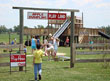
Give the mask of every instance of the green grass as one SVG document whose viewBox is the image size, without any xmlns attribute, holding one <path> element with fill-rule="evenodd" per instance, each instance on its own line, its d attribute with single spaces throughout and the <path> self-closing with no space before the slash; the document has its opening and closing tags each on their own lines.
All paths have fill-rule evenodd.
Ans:
<svg viewBox="0 0 110 81">
<path fill-rule="evenodd" d="M 7 33 L 5 34 L 0 34 L 0 42 L 3 42 L 7 44 L 9 43 L 9 34 Z M 19 35 L 16 33 L 11 33 L 10 36 L 10 42 L 16 38 L 16 42 L 19 43 Z M 26 39 L 26 36 L 24 36 L 23 40 L 24 38 L 24 43 Z"/>
<path fill-rule="evenodd" d="M 47 57 L 44 56 L 43 58 L 42 71 L 43 71 L 42 74 L 42 81 L 110 81 L 110 67 L 109 65 L 107 69 L 102 68 L 104 63 L 76 63 L 74 68 L 69 68 L 70 66 L 70 62 L 68 61 L 61 61 L 57 62 L 51 61 L 47 61 Z M 9 72 L 10 68 L 8 67 L 0 67 L 0 81 L 30 81 L 34 80 L 34 78 L 32 62 L 33 57 L 27 57 L 27 70 L 29 70 L 25 73 L 26 72 L 12 72 L 11 76 Z M 62 52 L 67 54 L 68 57 L 70 53 L 69 52 L 70 48 L 68 47 L 64 48 L 66 47 L 59 47 L 58 53 L 59 52 L 63 53 Z M 86 55 L 88 56 L 83 55 L 79 55 L 76 57 L 89 58 L 95 58 L 99 56 L 96 55 Z M 17 71 L 20 69 L 17 67 L 13 67 L 12 69 L 13 71 Z M 28 52 L 32 51 L 31 50 L 30 47 L 27 48 L 29 49 Z M 8 60 L 10 59 L 6 59 L 4 60 Z M 100 54 L 99 57 L 101 57 Z M 32 53 L 27 53 L 30 54 Z"/>
<path fill-rule="evenodd" d="M 48 57 L 46 56 L 43 57 L 42 72 L 42 80 L 40 81 L 110 81 L 110 63 L 108 63 L 108 67 L 106 69 L 102 66 L 104 66 L 104 63 L 103 62 L 99 63 L 76 63 L 74 68 L 70 68 L 70 61 L 57 61 L 59 62 L 51 61 L 47 61 Z M 34 76 L 32 63 L 33 57 L 27 57 L 27 70 L 26 74 L 25 72 L 12 72 L 11 76 L 10 73 L 10 67 L 0 67 L 0 81 L 30 81 L 34 80 Z M 76 58 L 85 59 L 97 58 L 101 58 L 104 56 L 102 55 L 76 55 Z M 59 47 L 58 52 L 63 53 L 67 54 L 66 55 L 66 56 L 70 56 L 70 48 L 68 47 Z M 8 38 L 7 34 L 6 36 L 4 35 L 0 35 L 0 43 L 1 41 L 8 42 Z M 9 62 L 9 58 L 2 58 L 1 60 L 0 58 L 0 63 L 3 62 Z M 27 55 L 31 55 L 31 48 L 29 47 L 27 47 L 28 51 Z M 20 69 L 17 67 L 12 67 L 12 71 L 17 71 Z M 17 37 L 17 41 L 19 40 L 19 36 L 14 34 L 12 37 L 13 38 Z M 78 51 L 90 51 L 87 49 L 83 50 L 81 49 L 79 50 L 78 48 Z M 110 56 L 110 55 L 107 55 L 106 58 L 109 58 Z M 26 37 L 24 37 L 24 42 L 26 39 Z M 1 50 L 0 48 L 0 51 L 4 50 L 3 49 Z M 6 40 L 3 39 L 7 38 Z"/>
</svg>

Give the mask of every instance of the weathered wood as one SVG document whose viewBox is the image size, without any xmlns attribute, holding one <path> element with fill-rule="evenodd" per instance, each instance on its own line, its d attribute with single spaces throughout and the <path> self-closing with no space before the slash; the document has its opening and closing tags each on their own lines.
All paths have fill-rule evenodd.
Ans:
<svg viewBox="0 0 110 81">
<path fill-rule="evenodd" d="M 77 63 L 81 63 L 94 62 L 102 62 L 107 61 L 105 62 L 110 62 L 110 59 L 77 59 L 76 61 Z"/>
<path fill-rule="evenodd" d="M 83 44 L 75 44 L 76 48 L 83 47 L 87 48 L 85 47 L 92 47 L 90 46 L 95 47 L 103 47 L 110 46 L 110 44 L 108 43 L 98 43 L 92 44 L 87 43 Z"/>
<path fill-rule="evenodd" d="M 20 43 L 19 45 L 0 45 L 0 48 L 9 48 L 10 49 L 15 48 L 19 48 L 20 47 Z"/>
<path fill-rule="evenodd" d="M 32 10 L 37 10 L 50 11 L 65 11 L 72 12 L 70 11 L 75 12 L 79 12 L 79 10 L 75 9 L 58 9 L 46 8 L 37 8 L 25 7 L 13 7 L 13 9 L 19 9 Z"/>
<path fill-rule="evenodd" d="M 23 21 L 23 9 L 20 9 L 19 11 L 20 15 L 19 13 L 20 16 L 20 20 L 19 22 L 20 28 L 20 44 L 23 44 L 23 37 L 24 33 L 22 32 L 24 32 Z"/>
<path fill-rule="evenodd" d="M 59 28 L 24 28 L 24 34 L 27 35 L 36 35 L 36 34 L 41 36 L 42 35 L 48 35 L 48 33 L 50 33 L 54 34 L 58 29 Z M 92 30 L 89 28 L 77 28 L 75 25 L 75 35 L 88 35 L 95 36 L 99 36 L 97 32 L 99 30 L 101 29 L 95 29 L 95 28 Z M 70 35 L 70 30 L 71 32 L 70 28 L 70 24 L 69 26 L 62 35 Z M 91 34 L 91 30 L 92 32 L 93 30 L 93 34 Z M 103 29 L 100 31 L 105 31 Z M 87 32 L 85 32 L 86 29 Z M 52 31 L 53 31 L 53 32 L 52 33 Z"/>
<path fill-rule="evenodd" d="M 76 54 L 81 55 L 87 55 L 100 54 L 110 54 L 110 51 L 76 51 Z"/>
<path fill-rule="evenodd" d="M 69 36 L 71 36 L 70 41 L 70 46 L 71 44 L 70 51 L 70 66 L 71 68 L 74 67 L 75 61 L 75 51 L 74 42 L 75 30 L 75 25 L 74 16 L 74 12 L 71 12 L 71 28 L 70 26 L 71 31 L 71 35 Z"/>
<path fill-rule="evenodd" d="M 0 54 L 0 58 L 7 57 L 11 56 L 9 55 L 11 54 Z"/>
<path fill-rule="evenodd" d="M 10 66 L 10 63 L 8 62 L 4 63 L 0 63 L 0 67 L 9 66 Z"/>
</svg>

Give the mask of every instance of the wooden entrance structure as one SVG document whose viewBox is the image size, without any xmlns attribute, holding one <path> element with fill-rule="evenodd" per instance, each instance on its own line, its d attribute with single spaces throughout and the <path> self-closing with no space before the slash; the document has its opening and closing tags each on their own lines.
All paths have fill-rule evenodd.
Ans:
<svg viewBox="0 0 110 81">
<path fill-rule="evenodd" d="M 71 28 L 70 26 L 71 32 L 71 36 L 70 34 L 71 38 L 70 41 L 71 39 L 70 43 L 71 47 L 70 52 L 71 56 L 70 54 L 71 57 L 70 62 L 70 66 L 71 68 L 74 67 L 75 59 L 75 49 L 74 45 L 75 47 L 74 43 L 74 39 L 75 27 L 75 23 L 74 19 L 75 15 L 74 17 L 75 13 L 75 12 L 79 12 L 79 10 L 75 9 L 58 9 L 44 8 L 37 8 L 23 7 L 13 7 L 13 9 L 19 9 L 20 19 L 20 43 L 23 44 L 23 34 L 24 28 L 23 27 L 23 23 L 24 19 L 23 21 L 24 15 L 23 11 L 26 10 L 36 10 L 49 11 L 61 11 L 70 12 L 71 14 Z"/>
</svg>

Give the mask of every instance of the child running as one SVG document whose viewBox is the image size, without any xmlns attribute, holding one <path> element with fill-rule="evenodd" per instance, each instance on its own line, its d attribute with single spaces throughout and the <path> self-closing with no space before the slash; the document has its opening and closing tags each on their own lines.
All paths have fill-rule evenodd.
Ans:
<svg viewBox="0 0 110 81">
<path fill-rule="evenodd" d="M 42 60 L 43 52 L 40 48 L 40 45 L 37 45 L 37 50 L 34 51 L 34 55 L 33 59 L 34 69 L 35 80 L 37 81 L 38 80 L 37 77 L 37 70 L 39 74 L 38 77 L 39 75 L 39 80 L 41 80 L 41 76 L 42 68 Z"/>
</svg>

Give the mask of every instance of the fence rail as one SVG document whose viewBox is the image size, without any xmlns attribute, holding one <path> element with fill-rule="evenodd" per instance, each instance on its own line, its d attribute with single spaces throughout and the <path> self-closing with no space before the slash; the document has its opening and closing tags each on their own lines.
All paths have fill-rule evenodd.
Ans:
<svg viewBox="0 0 110 81">
<path fill-rule="evenodd" d="M 110 54 L 110 51 L 76 51 L 76 54 L 81 55 L 87 55 L 100 54 Z"/>
<path fill-rule="evenodd" d="M 0 63 L 0 67 L 1 67 L 4 66 L 2 67 L 6 66 L 10 66 L 10 62 L 6 62 L 4 63 Z"/>
<path fill-rule="evenodd" d="M 92 47 L 90 46 L 95 47 L 110 47 L 110 43 L 100 43 L 90 44 L 86 43 L 84 44 L 75 44 L 76 48 L 81 47 Z"/>
<path fill-rule="evenodd" d="M 77 63 L 81 63 L 94 62 L 102 62 L 107 61 L 105 62 L 110 62 L 110 59 L 80 59 L 76 60 Z"/>
<path fill-rule="evenodd" d="M 8 49 L 14 48 L 18 48 L 22 45 L 20 44 L 18 45 L 0 45 L 0 48 L 10 48 Z"/>
</svg>

